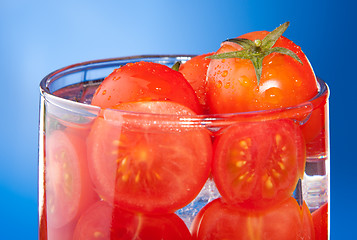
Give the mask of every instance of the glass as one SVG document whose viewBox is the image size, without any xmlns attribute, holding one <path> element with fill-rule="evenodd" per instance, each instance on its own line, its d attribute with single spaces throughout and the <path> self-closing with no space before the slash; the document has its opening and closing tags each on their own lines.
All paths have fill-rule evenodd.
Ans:
<svg viewBox="0 0 357 240">
<path fill-rule="evenodd" d="M 251 112 L 214 115 L 165 115 L 140 113 L 100 108 L 89 103 L 100 82 L 115 69 L 127 63 L 141 61 L 157 62 L 171 67 L 177 61 L 185 62 L 193 56 L 139 56 L 91 61 L 72 65 L 53 72 L 45 77 L 40 84 L 41 99 L 40 106 L 39 169 L 39 239 L 131 239 L 137 237 L 141 239 L 188 239 L 192 234 L 200 240 L 210 231 L 236 239 L 245 234 L 253 239 L 268 239 L 262 235 L 277 232 L 282 236 L 281 230 L 285 225 L 291 234 L 302 237 L 327 234 L 329 192 L 329 159 L 328 86 L 318 78 L 320 90 L 317 96 L 309 101 L 288 108 Z M 245 159 L 263 159 L 268 152 L 281 160 L 271 165 L 271 169 L 259 169 L 259 163 L 247 163 Z M 242 173 L 238 179 L 229 179 L 231 168 L 244 169 L 249 175 Z M 282 194 L 269 190 L 280 185 L 285 186 Z M 255 175 L 261 174 L 261 186 L 250 184 L 256 180 Z M 252 152 L 246 151 L 252 142 L 260 144 Z M 235 200 L 237 193 L 243 200 L 238 204 L 229 204 Z M 230 162 L 217 163 L 217 159 L 234 159 Z M 241 189 L 236 193 L 230 189 L 237 184 Z M 286 143 L 279 151 L 273 149 L 279 147 L 282 140 Z M 284 164 L 285 159 L 292 159 L 294 164 Z M 246 164 L 258 168 L 254 170 L 244 168 Z M 241 224 L 233 224 L 228 221 L 240 221 Z M 295 214 L 297 208 L 304 214 Z M 305 171 L 299 175 L 298 167 Z M 283 177 L 280 182 L 273 177 Z M 281 129 L 288 129 L 288 134 L 284 133 Z M 238 182 L 245 178 L 244 185 Z M 283 155 L 286 150 L 290 151 L 288 155 Z M 246 138 L 238 138 L 243 134 Z M 251 158 L 244 155 L 251 154 Z M 212 230 L 213 226 L 220 226 Z M 294 208 L 297 203 L 300 207 Z M 274 226 L 267 224 L 273 222 Z"/>
</svg>

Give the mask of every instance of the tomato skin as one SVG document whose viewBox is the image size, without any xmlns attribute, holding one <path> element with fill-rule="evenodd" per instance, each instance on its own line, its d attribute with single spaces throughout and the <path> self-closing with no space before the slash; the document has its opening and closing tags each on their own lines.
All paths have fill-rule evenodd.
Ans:
<svg viewBox="0 0 357 240">
<path fill-rule="evenodd" d="M 297 45 L 285 37 L 281 36 L 277 41 L 274 46 L 287 48 L 296 53 L 304 65 L 302 65 L 291 57 L 283 54 L 273 53 L 265 57 L 263 61 L 262 75 L 259 86 L 258 85 L 253 65 L 250 60 L 235 58 L 211 61 L 207 73 L 208 84 L 207 101 L 211 113 L 222 113 L 243 112 L 270 109 L 293 106 L 308 100 L 315 96 L 318 91 L 316 78 L 311 66 L 305 55 Z M 221 53 L 241 50 L 240 45 L 230 42 L 224 42 L 216 53 Z M 245 34 L 239 37 L 253 40 L 258 39 L 262 39 L 269 33 L 266 31 L 259 31 Z"/>
<path fill-rule="evenodd" d="M 323 205 L 318 209 L 312 213 L 312 217 L 314 225 L 315 233 L 315 239 L 318 240 L 327 240 L 328 238 L 328 203 L 326 203 Z"/>
<path fill-rule="evenodd" d="M 224 201 L 233 205 L 238 205 L 250 209 L 265 208 L 282 201 L 291 196 L 296 186 L 298 179 L 303 176 L 305 164 L 305 145 L 303 137 L 299 127 L 291 120 L 290 119 L 279 120 L 260 122 L 242 122 L 223 129 L 216 136 L 217 138 L 214 144 L 214 157 L 212 167 L 212 174 L 217 187 Z"/>
<path fill-rule="evenodd" d="M 315 240 L 316 235 L 314 226 L 313 219 L 312 215 L 305 201 L 304 200 L 302 206 L 300 206 L 302 213 L 302 225 L 303 223 L 302 235 L 307 239 Z M 310 236 L 310 238 L 306 238 L 306 236 Z"/>
<path fill-rule="evenodd" d="M 87 166 L 86 151 L 86 146 L 83 135 L 78 135 L 73 131 L 69 129 L 63 130 L 55 130 L 46 136 L 45 173 L 45 184 L 46 218 L 49 227 L 56 228 L 62 227 L 72 221 L 76 220 L 84 209 L 93 202 L 97 200 L 97 196 L 93 190 Z"/>
<path fill-rule="evenodd" d="M 191 239 L 190 233 L 183 221 L 176 214 L 154 215 L 148 215 L 129 212 L 119 208 L 114 207 L 103 201 L 99 201 L 90 207 L 81 217 L 77 224 L 74 235 L 73 240 L 93 240 L 108 239 L 117 240 L 136 239 L 147 240 L 151 239 L 174 240 L 187 240 Z"/>
<path fill-rule="evenodd" d="M 181 124 L 166 124 L 163 119 L 156 119 L 151 115 L 129 115 L 122 112 L 111 110 L 103 110 L 103 114 L 95 120 L 88 139 L 89 161 L 90 173 L 98 194 L 105 200 L 132 211 L 151 213 L 164 213 L 173 212 L 191 202 L 198 194 L 208 178 L 211 164 L 212 150 L 210 137 L 206 129 L 192 127 L 188 128 Z M 122 110 L 142 111 L 146 109 L 147 113 L 155 113 L 168 114 L 185 113 L 194 116 L 196 115 L 188 108 L 177 103 L 165 101 L 125 103 L 116 106 Z"/>
<path fill-rule="evenodd" d="M 179 70 L 188 81 L 191 85 L 195 91 L 200 103 L 205 111 L 206 111 L 207 105 L 206 107 L 207 78 L 206 80 L 207 74 L 208 66 L 211 60 L 207 57 L 212 55 L 214 53 L 208 53 L 200 55 L 199 55 L 192 58 L 186 62 L 180 65 Z"/>
<path fill-rule="evenodd" d="M 301 126 L 302 131 L 306 142 L 307 156 L 315 156 L 315 158 L 320 158 L 319 156 L 326 154 L 328 144 L 327 140 L 328 132 L 328 104 L 327 102 L 328 94 L 325 94 L 320 97 L 312 101 L 314 108 L 306 123 Z"/>
<path fill-rule="evenodd" d="M 219 198 L 206 205 L 197 216 L 193 223 L 191 230 L 193 239 L 202 240 L 218 239 L 233 240 L 253 240 L 257 239 L 262 240 L 279 240 L 314 239 L 312 231 L 305 231 L 305 229 L 312 229 L 309 222 L 303 220 L 303 213 L 300 207 L 294 198 L 289 198 L 280 204 L 262 211 L 246 211 L 248 210 L 233 207 L 226 204 Z"/>
<path fill-rule="evenodd" d="M 141 61 L 143 62 L 129 63 L 115 70 L 108 76 L 104 80 L 98 88 L 93 97 L 92 101 L 92 105 L 100 106 L 102 108 L 110 108 L 120 103 L 138 101 L 163 101 L 168 100 L 177 102 L 188 107 L 198 114 L 203 112 L 200 106 L 196 95 L 192 87 L 183 76 L 182 74 L 164 65 L 162 65 L 157 63 Z"/>
</svg>

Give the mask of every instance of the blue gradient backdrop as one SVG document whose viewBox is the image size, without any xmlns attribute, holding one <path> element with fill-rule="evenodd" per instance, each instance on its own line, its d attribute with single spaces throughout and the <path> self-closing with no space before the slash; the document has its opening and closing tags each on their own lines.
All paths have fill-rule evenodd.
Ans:
<svg viewBox="0 0 357 240">
<path fill-rule="evenodd" d="M 355 228 L 353 221 L 356 213 L 354 201 L 356 196 L 354 184 L 356 173 L 356 155 L 352 151 L 356 144 L 356 124 L 354 119 L 356 92 L 354 84 L 356 80 L 356 19 L 353 1 L 286 1 L 202 0 L 162 1 L 78 0 L 50 1 L 0 0 L 0 74 L 1 88 L 0 101 L 1 105 L 0 184 L 0 239 L 37 239 L 37 161 L 39 82 L 46 74 L 63 66 L 83 61 L 104 58 L 143 54 L 199 54 L 213 51 L 218 48 L 221 41 L 250 31 L 261 30 L 272 30 L 284 21 L 290 21 L 291 25 L 284 35 L 300 45 L 309 58 L 317 75 L 326 81 L 331 88 L 330 107 L 331 149 L 331 209 L 332 239 L 350 239 L 351 230 Z"/>
</svg>

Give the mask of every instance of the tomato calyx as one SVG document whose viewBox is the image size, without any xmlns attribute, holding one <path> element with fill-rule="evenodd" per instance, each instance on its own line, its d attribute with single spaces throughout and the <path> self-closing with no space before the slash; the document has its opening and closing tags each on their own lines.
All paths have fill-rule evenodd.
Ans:
<svg viewBox="0 0 357 240">
<path fill-rule="evenodd" d="M 175 62 L 175 64 L 170 68 L 176 71 L 179 71 L 180 65 L 183 63 L 180 61 L 179 61 Z"/>
<path fill-rule="evenodd" d="M 289 49 L 281 47 L 273 47 L 277 40 L 279 39 L 289 26 L 289 22 L 285 22 L 267 35 L 264 39 L 257 39 L 253 41 L 249 39 L 241 38 L 237 38 L 229 39 L 223 42 L 232 42 L 237 44 L 241 46 L 242 50 L 212 55 L 207 57 L 211 59 L 221 59 L 234 58 L 249 59 L 252 63 L 254 67 L 256 75 L 257 81 L 257 85 L 259 85 L 262 73 L 263 59 L 272 53 L 278 53 L 282 54 L 287 55 L 293 58 L 301 64 L 303 64 L 301 60 L 294 52 Z"/>
</svg>

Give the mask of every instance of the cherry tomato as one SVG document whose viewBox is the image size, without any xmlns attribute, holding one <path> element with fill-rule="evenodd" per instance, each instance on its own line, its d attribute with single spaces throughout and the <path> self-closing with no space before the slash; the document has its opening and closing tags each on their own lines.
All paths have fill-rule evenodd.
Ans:
<svg viewBox="0 0 357 240">
<path fill-rule="evenodd" d="M 315 232 L 313 220 L 312 215 L 305 201 L 303 201 L 303 205 L 299 207 L 302 209 L 303 226 L 302 232 L 303 236 L 311 236 L 310 239 L 313 240 L 315 239 Z M 307 239 L 309 239 L 308 237 Z"/>
<path fill-rule="evenodd" d="M 312 217 L 314 225 L 315 231 L 315 239 L 318 240 L 327 240 L 328 238 L 328 203 L 326 203 L 318 209 L 312 213 Z"/>
<path fill-rule="evenodd" d="M 305 138 L 306 144 L 307 156 L 312 157 L 310 156 L 315 156 L 315 158 L 320 158 L 321 155 L 325 155 L 327 150 L 328 143 L 327 142 L 327 132 L 328 121 L 327 117 L 328 109 L 327 99 L 328 95 L 326 94 L 312 101 L 314 108 L 306 123 L 301 126 L 302 131 Z"/>
<path fill-rule="evenodd" d="M 153 101 L 158 100 L 163 101 L 168 100 L 177 102 L 188 107 L 198 114 L 202 112 L 202 110 L 197 97 L 192 87 L 183 76 L 182 74 L 164 65 L 151 62 L 138 62 L 127 64 L 115 70 L 108 76 L 104 80 L 98 88 L 93 97 L 92 104 L 105 108 L 110 108 L 120 103 L 138 101 Z"/>
<path fill-rule="evenodd" d="M 210 137 L 206 129 L 199 126 L 186 126 L 176 114 L 181 114 L 195 116 L 194 112 L 188 108 L 175 102 L 163 101 L 145 101 L 147 102 L 125 103 L 117 105 L 116 109 L 130 110 L 134 112 L 142 112 L 138 115 L 134 113 L 130 114 L 122 111 L 103 110 L 102 115 L 95 120 L 88 139 L 89 161 L 91 175 L 97 191 L 104 200 L 134 211 L 154 213 L 166 212 L 172 212 L 186 205 L 195 198 L 208 178 L 210 170 L 212 152 Z M 164 114 L 172 114 L 165 119 Z M 172 124 L 169 119 L 176 119 Z"/>
<path fill-rule="evenodd" d="M 52 240 L 73 240 L 74 229 L 76 225 L 74 224 L 77 222 L 72 222 L 60 228 L 53 228 L 49 227 L 47 230 L 47 238 L 43 238 L 45 239 Z"/>
<path fill-rule="evenodd" d="M 180 65 L 179 70 L 188 81 L 194 89 L 197 96 L 201 105 L 202 105 L 203 109 L 206 109 L 206 103 L 207 81 L 206 81 L 208 66 L 211 60 L 205 57 L 210 56 L 214 53 L 207 53 L 205 54 L 199 55 L 192 58 L 186 62 Z"/>
<path fill-rule="evenodd" d="M 194 239 L 207 240 L 213 239 L 238 240 L 279 240 L 314 239 L 313 232 L 306 231 L 306 229 L 312 229 L 311 222 L 303 220 L 303 211 L 294 198 L 289 198 L 282 203 L 261 211 L 249 211 L 242 209 L 233 207 L 226 204 L 220 198 L 211 202 L 202 209 L 196 217 L 192 225 L 191 230 Z"/>
<path fill-rule="evenodd" d="M 63 226 L 78 217 L 87 206 L 97 199 L 92 187 L 86 160 L 86 147 L 84 138 L 80 135 L 73 134 L 74 132 L 66 130 L 54 130 L 46 137 L 45 182 L 45 186 L 47 217 L 47 222 L 50 227 L 58 228 Z"/>
<path fill-rule="evenodd" d="M 39 220 L 39 240 L 48 240 L 46 239 L 55 240 L 72 240 L 73 238 L 73 234 L 76 221 L 72 221 L 65 225 L 59 228 L 54 228 L 50 226 L 47 225 L 47 211 L 46 206 L 45 204 L 42 208 Z M 44 202 L 46 202 L 46 200 L 44 197 Z"/>
<path fill-rule="evenodd" d="M 299 127 L 290 119 L 260 122 L 239 123 L 223 129 L 217 135 L 217 139 L 215 144 L 212 174 L 217 187 L 224 200 L 228 203 L 235 204 L 249 208 L 264 208 L 289 197 L 293 192 L 296 186 L 298 179 L 303 176 L 305 161 L 305 149 L 304 140 Z"/>
<path fill-rule="evenodd" d="M 191 239 L 190 233 L 184 222 L 176 215 L 174 213 L 162 215 L 148 215 L 129 212 L 116 207 L 114 207 L 103 201 L 101 201 L 96 203 L 83 214 L 77 224 L 73 240 L 104 240 L 108 239 L 117 240 L 149 240 L 153 239 L 172 240 L 187 240 Z"/>
<path fill-rule="evenodd" d="M 308 100 L 315 96 L 318 92 L 318 87 L 315 75 L 309 61 L 299 47 L 287 38 L 280 36 L 273 47 L 281 47 L 289 49 L 295 53 L 301 61 L 302 64 L 290 56 L 275 52 L 268 55 L 263 59 L 261 77 L 258 85 L 256 73 L 252 63 L 249 59 L 231 58 L 219 60 L 213 59 L 210 63 L 208 68 L 207 77 L 208 81 L 207 86 L 207 100 L 209 108 L 212 113 L 224 113 L 241 112 L 270 109 L 293 106 Z M 237 51 L 243 48 L 237 44 L 232 42 L 224 42 L 216 53 L 217 54 Z M 269 32 L 265 31 L 258 31 L 245 34 L 239 37 L 254 40 L 258 39 L 262 40 Z"/>
</svg>

